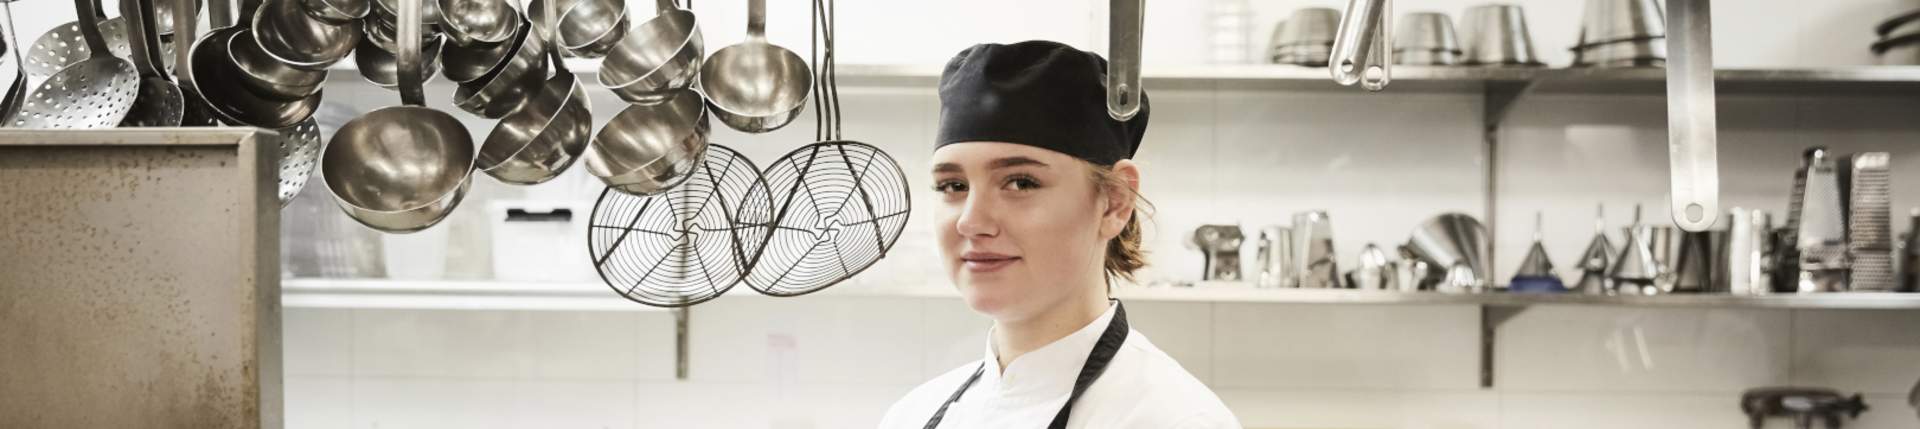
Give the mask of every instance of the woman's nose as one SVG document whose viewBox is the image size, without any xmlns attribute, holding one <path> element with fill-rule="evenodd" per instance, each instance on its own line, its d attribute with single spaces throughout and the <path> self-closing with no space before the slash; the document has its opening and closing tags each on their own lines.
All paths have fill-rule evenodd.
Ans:
<svg viewBox="0 0 1920 429">
<path fill-rule="evenodd" d="M 991 203 L 979 193 L 971 193 L 961 208 L 955 227 L 958 233 L 964 237 L 987 236 L 996 236 L 999 231 L 997 220 L 993 213 L 993 208 Z"/>
</svg>

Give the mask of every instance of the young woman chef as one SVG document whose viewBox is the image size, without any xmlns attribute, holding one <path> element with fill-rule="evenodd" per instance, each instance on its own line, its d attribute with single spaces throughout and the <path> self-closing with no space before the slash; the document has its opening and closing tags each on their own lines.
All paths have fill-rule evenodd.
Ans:
<svg viewBox="0 0 1920 429">
<path fill-rule="evenodd" d="M 941 118 L 933 156 L 932 182 L 941 202 L 935 206 L 936 234 L 949 276 L 970 308 L 994 320 L 983 360 L 963 365 L 916 388 L 890 408 L 881 428 L 1239 428 L 1236 419 L 1211 391 L 1129 325 L 1123 304 L 1109 296 L 1113 276 L 1127 278 L 1145 264 L 1136 205 L 1140 171 L 1130 159 L 1140 144 L 1149 114 L 1146 102 L 1137 116 L 1126 122 L 1111 120 L 1105 107 L 1104 58 L 1054 42 L 1034 41 L 1008 45 L 984 44 L 965 49 L 948 63 L 940 80 Z"/>
</svg>

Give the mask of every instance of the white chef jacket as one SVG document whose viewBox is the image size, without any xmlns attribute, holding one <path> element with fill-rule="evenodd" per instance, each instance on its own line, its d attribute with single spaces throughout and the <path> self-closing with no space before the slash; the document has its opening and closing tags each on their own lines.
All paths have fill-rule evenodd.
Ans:
<svg viewBox="0 0 1920 429">
<path fill-rule="evenodd" d="M 891 407 L 879 425 L 883 429 L 920 429 L 984 361 L 987 366 L 980 378 L 947 411 L 938 428 L 1044 429 L 1067 401 L 1076 378 L 1094 346 L 1115 314 L 1113 305 L 1102 316 L 1072 334 L 1016 358 L 1002 371 L 998 371 L 997 357 L 990 340 L 984 360 L 967 363 L 917 387 Z M 1217 429 L 1242 427 L 1215 394 L 1139 332 L 1129 329 L 1128 336 L 1103 374 L 1089 386 L 1072 409 L 1067 428 Z"/>
</svg>

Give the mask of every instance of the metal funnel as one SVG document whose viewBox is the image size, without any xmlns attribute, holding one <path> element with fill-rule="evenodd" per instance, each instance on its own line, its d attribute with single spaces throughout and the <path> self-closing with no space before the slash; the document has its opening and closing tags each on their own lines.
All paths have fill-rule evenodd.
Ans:
<svg viewBox="0 0 1920 429">
<path fill-rule="evenodd" d="M 1536 211 L 1536 226 L 1533 236 L 1533 243 L 1520 264 L 1519 268 L 1513 277 L 1558 277 L 1553 271 L 1554 267 L 1549 258 L 1542 242 L 1542 214 Z"/>
<path fill-rule="evenodd" d="M 1658 291 L 1652 287 L 1660 272 L 1659 266 L 1651 246 L 1653 230 L 1652 226 L 1640 225 L 1640 208 L 1636 206 L 1633 226 L 1627 228 L 1627 239 L 1620 254 L 1609 268 L 1608 277 L 1622 293 L 1641 293 L 1649 290 Z"/>
<path fill-rule="evenodd" d="M 1490 252 L 1486 228 L 1470 215 L 1458 213 L 1445 213 L 1428 220 L 1413 230 L 1407 246 L 1417 258 L 1437 267 L 1449 267 L 1447 271 L 1457 271 L 1456 266 L 1464 266 L 1471 271 L 1470 276 L 1477 286 L 1483 288 L 1489 285 L 1488 281 L 1491 270 L 1485 257 Z M 1449 278 L 1456 277 L 1450 273 Z"/>
</svg>

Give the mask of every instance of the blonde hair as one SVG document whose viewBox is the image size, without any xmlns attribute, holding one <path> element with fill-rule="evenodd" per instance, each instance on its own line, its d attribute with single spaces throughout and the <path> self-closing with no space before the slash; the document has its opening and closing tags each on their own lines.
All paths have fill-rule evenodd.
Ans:
<svg viewBox="0 0 1920 429">
<path fill-rule="evenodd" d="M 1118 235 L 1107 243 L 1103 266 L 1104 272 L 1109 279 L 1117 276 L 1130 282 L 1135 280 L 1134 273 L 1147 265 L 1141 223 L 1142 217 L 1151 214 L 1153 207 L 1137 190 L 1130 186 L 1126 178 L 1115 172 L 1113 166 L 1091 165 L 1091 178 L 1101 194 L 1113 198 L 1116 194 L 1125 193 L 1124 197 L 1133 198 L 1135 202 L 1132 215 Z"/>
</svg>

